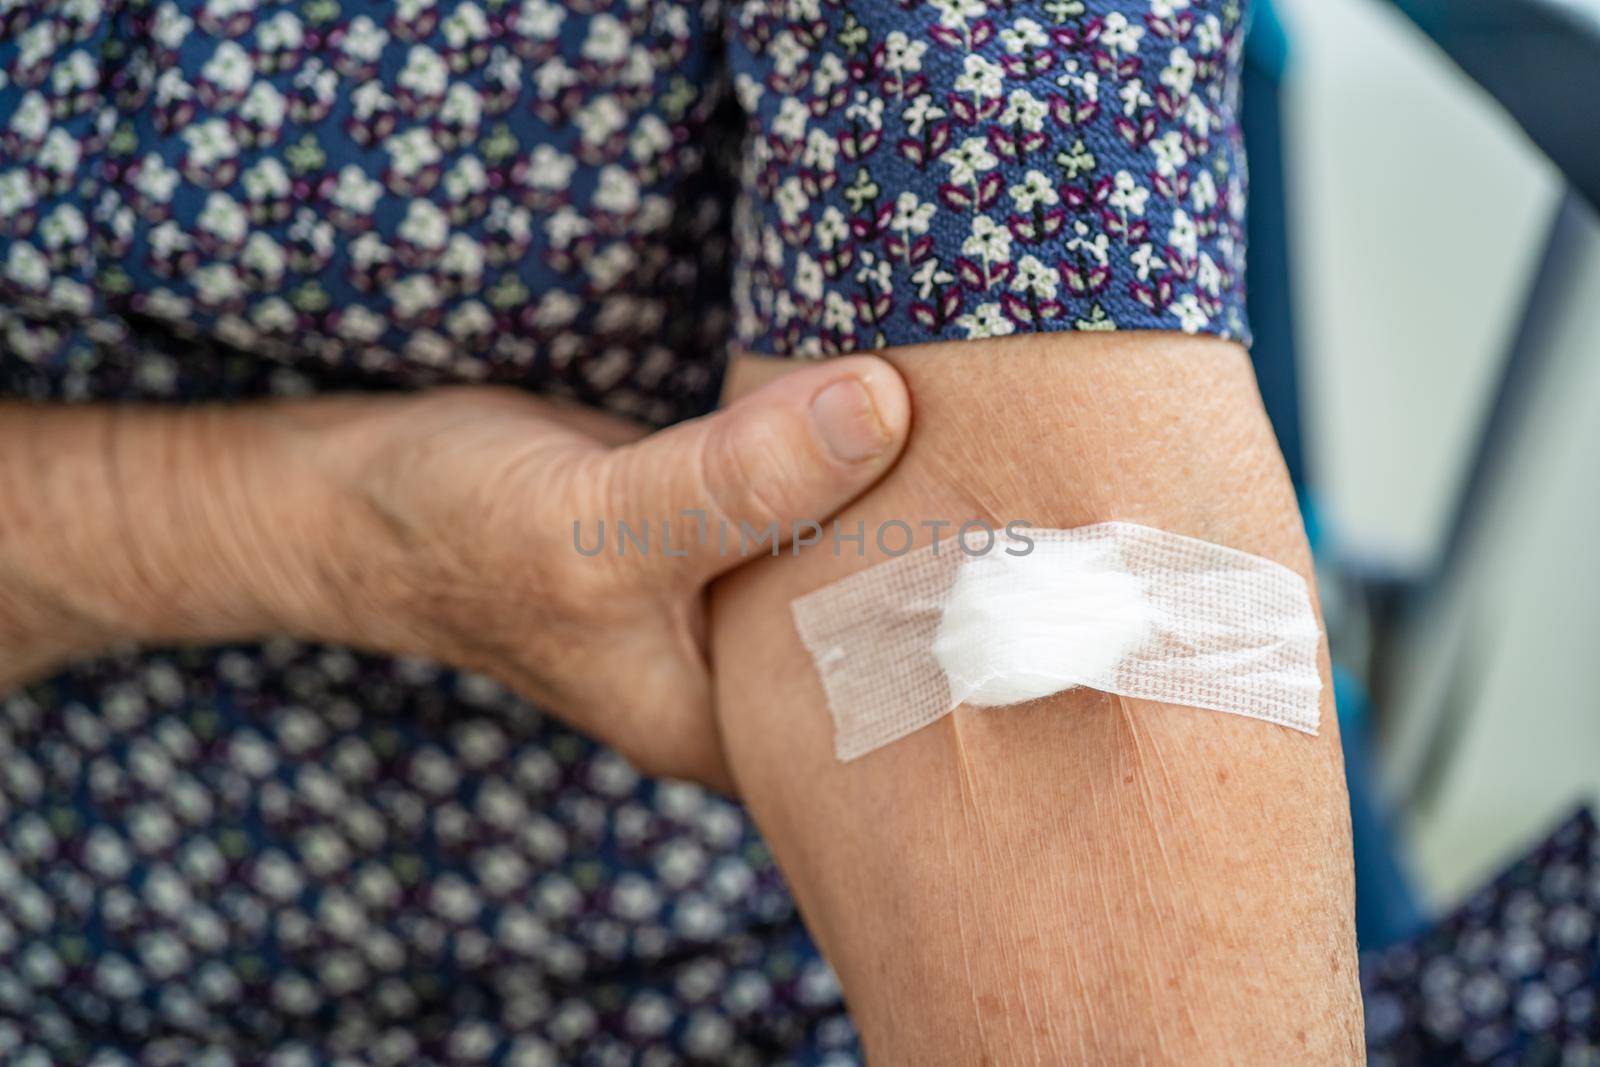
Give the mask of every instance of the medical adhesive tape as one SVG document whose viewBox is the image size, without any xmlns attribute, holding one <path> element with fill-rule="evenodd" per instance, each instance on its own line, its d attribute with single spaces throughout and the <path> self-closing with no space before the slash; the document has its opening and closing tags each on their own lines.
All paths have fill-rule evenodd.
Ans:
<svg viewBox="0 0 1600 1067">
<path fill-rule="evenodd" d="M 793 600 L 793 618 L 822 682 L 833 719 L 837 758 L 850 761 L 928 725 L 962 704 L 987 708 L 1021 703 L 1080 686 L 1134 698 L 1248 716 L 1314 734 L 1318 730 L 1321 682 L 1318 661 L 1321 632 L 1304 579 L 1283 565 L 1230 548 L 1130 523 L 1111 522 L 1070 529 L 1039 529 L 988 538 L 985 553 L 946 539 L 855 574 Z"/>
</svg>

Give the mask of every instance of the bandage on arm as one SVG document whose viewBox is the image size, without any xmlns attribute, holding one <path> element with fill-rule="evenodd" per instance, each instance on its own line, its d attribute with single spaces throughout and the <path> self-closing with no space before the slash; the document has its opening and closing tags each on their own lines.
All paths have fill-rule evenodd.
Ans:
<svg viewBox="0 0 1600 1067">
<path fill-rule="evenodd" d="M 793 599 L 881 561 L 869 534 L 866 557 L 822 545 L 744 567 L 713 590 L 712 621 L 720 723 L 732 771 L 827 958 L 834 964 L 873 1063 L 1360 1063 L 1361 1027 L 1354 947 L 1348 817 L 1324 649 L 1321 727 L 1316 736 L 1267 722 L 1075 688 L 1022 706 L 963 708 L 849 763 L 838 760 L 823 690 L 788 610 Z M 1111 520 L 1136 523 L 1253 553 L 1312 578 L 1295 504 L 1242 349 L 1222 342 L 1151 333 L 1107 336 L 1056 335 L 927 346 L 888 353 L 912 387 L 914 428 L 907 453 L 886 481 L 839 516 L 844 530 L 862 522 L 986 519 L 1068 529 Z M 735 369 L 733 388 L 756 376 Z"/>
</svg>

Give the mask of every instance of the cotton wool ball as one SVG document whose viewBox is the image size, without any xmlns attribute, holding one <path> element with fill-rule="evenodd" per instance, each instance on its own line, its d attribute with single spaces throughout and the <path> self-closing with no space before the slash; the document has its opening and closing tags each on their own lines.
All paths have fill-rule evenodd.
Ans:
<svg viewBox="0 0 1600 1067">
<path fill-rule="evenodd" d="M 1034 700 L 1109 676 L 1117 664 L 1149 640 L 1155 619 L 1137 578 L 1121 569 L 1113 547 L 1104 544 L 1036 541 L 1028 554 L 1012 555 L 1002 548 L 964 561 L 948 594 L 932 653 L 947 677 L 953 700 L 976 706 L 1003 706 Z"/>
</svg>

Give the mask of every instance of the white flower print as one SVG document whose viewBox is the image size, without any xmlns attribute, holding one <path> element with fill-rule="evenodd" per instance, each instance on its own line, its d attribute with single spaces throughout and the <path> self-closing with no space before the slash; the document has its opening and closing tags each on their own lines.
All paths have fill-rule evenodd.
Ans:
<svg viewBox="0 0 1600 1067">
<path fill-rule="evenodd" d="M 199 227 L 226 243 L 243 242 L 248 230 L 248 221 L 242 208 L 226 192 L 214 191 L 208 195 L 204 207 L 196 221 Z"/>
<path fill-rule="evenodd" d="M 795 290 L 802 298 L 813 303 L 820 303 L 823 297 L 823 286 L 824 278 L 821 266 L 811 257 L 802 251 L 797 258 L 793 283 Z"/>
<path fill-rule="evenodd" d="M 369 121 L 376 116 L 393 109 L 395 105 L 394 98 L 384 91 L 381 84 L 376 80 L 364 83 L 351 93 L 352 112 L 360 121 Z"/>
<path fill-rule="evenodd" d="M 28 175 L 22 168 L 14 168 L 0 174 L 0 218 L 12 218 L 33 207 L 38 201 L 38 196 Z M 139 179 L 144 176 L 142 170 Z"/>
<path fill-rule="evenodd" d="M 828 290 L 825 295 L 824 304 L 824 328 L 841 333 L 849 333 L 854 331 L 856 323 L 856 309 L 853 303 L 844 297 L 836 290 Z"/>
<path fill-rule="evenodd" d="M 1058 277 L 1055 271 L 1031 254 L 1026 254 L 1018 260 L 1011 282 L 1011 288 L 1015 291 L 1044 299 L 1053 299 L 1057 293 Z"/>
<path fill-rule="evenodd" d="M 383 194 L 383 184 L 369 177 L 357 164 L 347 164 L 341 169 L 330 197 L 340 209 L 353 215 L 367 216 L 372 213 Z"/>
<path fill-rule="evenodd" d="M 439 269 L 447 275 L 466 280 L 475 286 L 484 271 L 485 257 L 482 246 L 468 234 L 457 232 L 451 236 L 445 251 L 439 262 Z"/>
<path fill-rule="evenodd" d="M 151 33 L 154 40 L 165 49 L 177 49 L 189 35 L 193 27 L 193 20 L 182 12 L 175 2 L 168 1 L 157 5 Z"/>
<path fill-rule="evenodd" d="M 30 91 L 24 95 L 20 104 L 11 118 L 10 129 L 26 142 L 36 141 L 43 138 L 52 125 L 50 107 L 44 96 L 36 91 Z"/>
<path fill-rule="evenodd" d="M 1119 170 L 1114 177 L 1114 186 L 1108 198 L 1109 206 L 1127 216 L 1143 216 L 1150 194 L 1149 189 L 1141 186 L 1128 170 Z"/>
<path fill-rule="evenodd" d="M 446 175 L 443 184 L 446 195 L 453 201 L 459 202 L 489 189 L 489 177 L 481 160 L 474 156 L 462 156 Z"/>
<path fill-rule="evenodd" d="M 1091 230 L 1089 226 L 1080 220 L 1073 225 L 1074 236 L 1066 242 L 1065 247 L 1068 251 L 1089 255 L 1102 266 L 1109 262 L 1109 235 L 1102 231 Z"/>
<path fill-rule="evenodd" d="M 638 182 L 628 171 L 617 165 L 607 165 L 601 169 L 597 188 L 592 201 L 597 208 L 613 214 L 624 215 L 637 209 L 640 201 Z"/>
<path fill-rule="evenodd" d="M 437 0 L 397 0 L 396 7 L 396 14 L 399 22 L 406 24 L 415 24 L 428 15 L 432 14 L 437 6 Z M 254 0 L 239 0 L 239 2 L 254 2 Z"/>
<path fill-rule="evenodd" d="M 1025 175 L 1022 183 L 1010 187 L 1009 193 L 1018 211 L 1024 213 L 1032 211 L 1039 206 L 1052 206 L 1059 203 L 1059 196 L 1049 178 L 1043 173 L 1037 170 L 1029 170 Z"/>
<path fill-rule="evenodd" d="M 928 50 L 928 42 L 919 40 L 914 41 L 904 32 L 895 29 L 886 36 L 884 44 L 884 68 L 889 72 L 902 75 L 920 71 L 923 57 Z"/>
<path fill-rule="evenodd" d="M 1199 255 L 1199 264 L 1196 274 L 1196 284 L 1203 291 L 1210 295 L 1215 296 L 1220 294 L 1222 283 L 1222 276 L 1221 271 L 1213 258 L 1207 253 L 1203 251 Z"/>
<path fill-rule="evenodd" d="M 28 293 L 42 291 L 47 284 L 50 276 L 49 263 L 41 252 L 29 243 L 13 242 L 9 248 L 5 265 L 4 278 Z"/>
<path fill-rule="evenodd" d="M 929 299 L 935 287 L 942 287 L 954 281 L 955 276 L 942 268 L 937 258 L 930 257 L 911 275 L 911 280 L 917 287 L 918 296 L 922 299 Z"/>
<path fill-rule="evenodd" d="M 570 246 L 572 242 L 588 235 L 593 229 L 592 224 L 568 205 L 553 213 L 545 221 L 544 230 L 553 248 L 562 249 Z"/>
<path fill-rule="evenodd" d="M 576 160 L 548 144 L 541 144 L 535 147 L 529 161 L 529 181 L 533 188 L 554 192 L 563 191 L 570 187 L 572 175 L 577 164 Z"/>
<path fill-rule="evenodd" d="M 287 256 L 281 246 L 267 234 L 257 231 L 249 236 L 240 255 L 240 264 L 271 282 L 281 277 L 287 267 Z"/>
<path fill-rule="evenodd" d="M 1140 281 L 1148 280 L 1152 272 L 1164 269 L 1167 265 L 1163 259 L 1156 253 L 1154 245 L 1147 242 L 1140 245 L 1131 255 L 1130 259 L 1137 269 L 1137 276 Z"/>
<path fill-rule="evenodd" d="M 1066 63 L 1062 74 L 1057 77 L 1055 84 L 1076 94 L 1089 103 L 1096 102 L 1099 98 L 1100 79 L 1098 72 L 1092 70 L 1082 71 L 1075 59 Z"/>
<path fill-rule="evenodd" d="M 1209 138 L 1212 133 L 1223 128 L 1224 122 L 1222 117 L 1208 102 L 1204 95 L 1196 93 L 1189 96 L 1183 110 L 1183 124 L 1202 139 Z"/>
<path fill-rule="evenodd" d="M 175 223 L 169 220 L 151 229 L 147 237 L 152 251 L 158 257 L 167 258 L 193 247 L 195 240 Z M 25 248 L 32 252 L 31 245 L 17 245 L 13 248 Z"/>
<path fill-rule="evenodd" d="M 101 77 L 98 67 L 87 51 L 77 51 L 63 58 L 57 58 L 50 78 L 52 91 L 65 95 L 94 88 Z"/>
<path fill-rule="evenodd" d="M 970 235 L 962 244 L 962 251 L 965 255 L 980 257 L 988 264 L 1009 263 L 1012 235 L 1008 228 L 987 216 L 977 216 L 972 222 Z"/>
<path fill-rule="evenodd" d="M 603 95 L 591 101 L 580 110 L 575 119 L 585 142 L 592 144 L 602 144 L 626 126 L 628 117 L 620 102 L 613 95 Z"/>
<path fill-rule="evenodd" d="M 237 142 L 229 131 L 226 120 L 214 118 L 186 127 L 181 134 L 188 147 L 190 160 L 196 167 L 209 168 L 237 156 L 239 150 Z"/>
<path fill-rule="evenodd" d="M 453 8 L 449 16 L 443 20 L 441 28 L 447 43 L 452 49 L 460 49 L 487 38 L 490 32 L 489 23 L 481 8 L 469 0 L 465 0 Z"/>
<path fill-rule="evenodd" d="M 1135 25 L 1119 10 L 1106 15 L 1100 40 L 1105 47 L 1128 54 L 1137 52 L 1139 43 L 1145 32 L 1143 27 Z"/>
<path fill-rule="evenodd" d="M 637 266 L 638 254 L 626 243 L 618 241 L 607 245 L 585 265 L 590 280 L 599 289 L 608 290 L 614 287 Z"/>
<path fill-rule="evenodd" d="M 145 156 L 140 162 L 138 172 L 134 184 L 142 195 L 158 203 L 165 203 L 169 201 L 180 178 L 176 170 L 167 166 L 159 155 L 152 153 Z"/>
<path fill-rule="evenodd" d="M 1195 293 L 1184 293 L 1166 309 L 1179 318 L 1182 331 L 1188 334 L 1195 334 L 1204 329 L 1210 322 L 1210 317 L 1200 305 Z"/>
<path fill-rule="evenodd" d="M 769 48 L 769 53 L 775 73 L 782 79 L 792 79 L 809 56 L 807 50 L 792 32 L 784 30 L 774 38 Z"/>
<path fill-rule="evenodd" d="M 1189 158 L 1183 144 L 1182 135 L 1176 131 L 1170 131 L 1151 141 L 1149 147 L 1155 157 L 1157 173 L 1164 177 L 1172 177 L 1187 164 Z"/>
<path fill-rule="evenodd" d="M 986 13 L 987 7 L 983 0 L 928 0 L 930 6 L 939 12 L 941 25 L 947 28 L 959 30 L 966 28 L 968 20 L 980 18 Z"/>
<path fill-rule="evenodd" d="M 342 41 L 340 47 L 344 54 L 360 62 L 368 63 L 377 61 L 389 38 L 388 32 L 380 27 L 368 16 L 363 13 L 352 20 Z"/>
<path fill-rule="evenodd" d="M 398 75 L 397 82 L 401 87 L 409 90 L 418 97 L 431 98 L 440 96 L 444 93 L 449 77 L 448 68 L 444 60 L 437 52 L 425 45 L 419 44 L 412 46 L 407 54 L 406 64 Z"/>
<path fill-rule="evenodd" d="M 399 239 L 430 251 L 439 251 L 450 236 L 450 221 L 430 200 L 414 200 L 406 208 L 405 221 L 400 222 Z"/>
<path fill-rule="evenodd" d="M 613 15 L 602 13 L 596 15 L 591 21 L 582 48 L 584 58 L 603 64 L 614 63 L 626 56 L 631 45 L 631 36 L 625 26 Z"/>
<path fill-rule="evenodd" d="M 389 137 L 385 142 L 385 148 L 391 158 L 392 165 L 397 174 L 408 177 L 440 161 L 443 156 L 436 140 L 427 128 L 414 127 Z"/>
<path fill-rule="evenodd" d="M 250 13 L 257 7 L 257 0 L 206 0 L 205 9 L 208 14 L 219 20 L 227 20 L 236 15 Z"/>
<path fill-rule="evenodd" d="M 262 330 L 269 333 L 287 333 L 293 330 L 297 321 L 296 313 L 286 300 L 275 296 L 255 305 L 250 314 L 251 320 Z"/>
<path fill-rule="evenodd" d="M 807 133 L 804 151 L 800 160 L 804 166 L 823 173 L 832 173 L 836 168 L 836 158 L 839 150 L 838 141 L 819 128 L 812 128 Z"/>
<path fill-rule="evenodd" d="M 811 77 L 811 89 L 816 96 L 827 96 L 835 87 L 845 84 L 849 78 L 849 71 L 836 54 L 828 53 L 820 58 Z"/>
<path fill-rule="evenodd" d="M 994 169 L 1000 162 L 989 150 L 986 140 L 981 137 L 969 137 L 959 145 L 946 151 L 940 160 L 951 167 L 951 181 L 958 185 L 972 184 L 979 174 Z"/>
<path fill-rule="evenodd" d="M 1007 99 L 1007 105 L 1000 117 L 1000 121 L 1003 125 L 1016 127 L 1026 132 L 1036 132 L 1042 130 L 1049 110 L 1047 104 L 1038 99 L 1025 89 L 1013 89 Z"/>
<path fill-rule="evenodd" d="M 242 47 L 233 41 L 223 41 L 217 47 L 211 58 L 202 67 L 201 76 L 224 91 L 239 92 L 249 85 L 253 76 L 253 69 L 249 56 Z"/>
<path fill-rule="evenodd" d="M 890 222 L 890 229 L 903 234 L 925 234 L 928 230 L 929 224 L 937 209 L 935 204 L 921 202 L 914 192 L 907 191 L 901 193 L 896 199 L 894 212 Z"/>
<path fill-rule="evenodd" d="M 1008 53 L 1019 54 L 1048 45 L 1050 39 L 1038 22 L 1028 18 L 1019 18 L 1010 27 L 1000 32 L 1000 38 Z"/>
<path fill-rule="evenodd" d="M 462 82 L 457 81 L 450 84 L 440 111 L 440 120 L 446 123 L 469 129 L 480 125 L 483 108 L 483 98 L 477 90 Z"/>
<path fill-rule="evenodd" d="M 955 323 L 964 330 L 969 339 L 987 338 L 1008 335 L 1015 331 L 1015 325 L 1004 313 L 998 303 L 984 303 L 977 306 L 973 311 L 958 317 Z"/>
<path fill-rule="evenodd" d="M 988 99 L 999 98 L 1002 94 L 1004 73 L 1003 68 L 997 63 L 977 54 L 968 54 L 963 61 L 963 73 L 954 80 L 953 87 L 957 92 L 966 93 L 978 98 Z"/>
<path fill-rule="evenodd" d="M 882 98 L 870 96 L 863 91 L 855 94 L 850 105 L 845 109 L 845 118 L 863 123 L 869 130 L 882 128 L 885 103 Z"/>
<path fill-rule="evenodd" d="M 304 33 L 301 21 L 292 11 L 281 11 L 257 25 L 256 36 L 258 47 L 265 51 L 275 51 L 297 49 L 304 43 Z"/>
<path fill-rule="evenodd" d="M 555 39 L 567 14 L 564 5 L 553 0 L 523 0 L 514 21 L 515 31 L 529 37 L 544 40 Z"/>
<path fill-rule="evenodd" d="M 1122 102 L 1122 111 L 1125 116 L 1134 116 L 1141 107 L 1148 107 L 1154 102 L 1149 94 L 1145 92 L 1142 80 L 1138 78 L 1130 78 L 1118 91 L 1118 95 Z"/>
<path fill-rule="evenodd" d="M 887 293 L 892 291 L 892 264 L 886 260 L 880 260 L 871 251 L 862 251 L 861 264 L 854 277 L 857 282 L 870 288 L 875 287 L 881 292 Z"/>
<path fill-rule="evenodd" d="M 192 99 L 196 95 L 194 87 L 177 68 L 167 68 L 157 79 L 155 93 L 156 102 L 162 106 L 170 106 L 178 102 Z"/>
<path fill-rule="evenodd" d="M 217 306 L 240 296 L 246 288 L 233 265 L 226 262 L 212 262 L 196 270 L 190 277 L 190 282 L 194 282 L 195 292 L 202 303 Z"/>
<path fill-rule="evenodd" d="M 914 136 L 921 136 L 925 125 L 947 117 L 947 112 L 935 104 L 932 96 L 925 94 L 916 97 L 903 113 L 902 118 L 906 125 L 908 133 Z"/>
<path fill-rule="evenodd" d="M 849 238 L 850 233 L 847 221 L 843 213 L 836 206 L 830 205 L 824 209 L 816 226 L 815 233 L 819 246 L 824 252 L 829 252 Z"/>
<path fill-rule="evenodd" d="M 802 181 L 797 177 L 790 177 L 780 184 L 774 196 L 773 201 L 783 223 L 790 226 L 797 224 L 810 205 L 810 199 L 804 188 Z"/>
<path fill-rule="evenodd" d="M 274 130 L 281 128 L 285 120 L 288 108 L 285 98 L 269 81 L 255 81 L 238 109 L 240 117 L 263 129 Z"/>
<path fill-rule="evenodd" d="M 486 334 L 493 328 L 494 321 L 490 311 L 480 302 L 475 300 L 466 302 L 452 311 L 445 321 L 445 326 L 450 335 L 461 341 Z"/>
<path fill-rule="evenodd" d="M 1191 216 L 1181 208 L 1173 210 L 1172 223 L 1169 232 L 1169 244 L 1187 259 L 1192 259 L 1197 254 L 1198 238 L 1198 231 Z"/>
<path fill-rule="evenodd" d="M 803 139 L 810 120 L 810 109 L 799 99 L 793 96 L 782 99 L 777 114 L 769 126 L 774 134 L 787 140 L 798 142 Z"/>
<path fill-rule="evenodd" d="M 432 277 L 426 274 L 410 274 L 400 279 L 389 287 L 388 295 L 398 314 L 404 319 L 412 319 L 431 311 L 439 305 L 442 296 Z"/>
<path fill-rule="evenodd" d="M 1160 76 L 1161 83 L 1167 86 L 1180 96 L 1187 96 L 1192 90 L 1197 70 L 1196 64 L 1190 53 L 1182 47 L 1175 47 L 1170 50 L 1167 64 Z"/>
<path fill-rule="evenodd" d="M 576 72 L 558 55 L 534 67 L 533 76 L 535 85 L 540 96 L 546 98 L 552 98 L 567 89 L 579 84 L 581 80 Z"/>
</svg>

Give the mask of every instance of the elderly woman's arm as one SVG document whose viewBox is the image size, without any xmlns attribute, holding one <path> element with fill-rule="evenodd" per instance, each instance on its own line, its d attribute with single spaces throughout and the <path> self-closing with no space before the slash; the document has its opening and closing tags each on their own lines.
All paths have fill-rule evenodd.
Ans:
<svg viewBox="0 0 1600 1067">
<path fill-rule="evenodd" d="M 200 644 L 286 633 L 389 653 L 420 654 L 491 673 L 547 709 L 619 748 L 643 768 L 727 786 L 709 703 L 703 607 L 705 583 L 740 561 L 684 536 L 683 509 L 738 523 L 827 514 L 875 481 L 895 461 L 908 422 L 903 384 L 882 360 L 862 358 L 821 366 L 768 387 L 735 408 L 647 436 L 629 424 L 506 390 L 466 388 L 417 395 L 332 398 L 189 408 L 0 405 L 0 690 L 113 643 Z M 599 522 L 619 519 L 650 537 L 651 550 L 623 552 L 615 526 L 603 553 L 579 552 L 575 523 L 592 543 Z M 678 520 L 680 535 L 672 552 L 662 541 L 660 520 Z"/>
<path fill-rule="evenodd" d="M 789 620 L 788 601 L 875 561 L 821 545 L 790 558 L 761 561 L 718 582 L 713 601 L 713 651 L 724 745 L 736 783 L 769 840 L 825 953 L 836 968 L 875 1064 L 1356 1063 L 1362 1059 L 1347 809 L 1335 721 L 1326 688 L 1321 731 L 1315 738 L 1259 721 L 1077 690 L 1024 707 L 957 712 L 849 765 L 835 762 L 820 685 Z M 1281 561 L 1311 579 L 1310 562 L 1293 498 L 1242 349 L 1222 342 L 1143 334 L 1039 337 L 930 346 L 890 353 L 911 387 L 916 422 L 904 458 L 886 480 L 840 515 L 841 524 L 982 518 L 1064 528 L 1118 518 L 1211 540 Z"/>
</svg>

